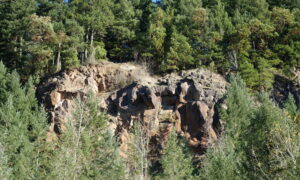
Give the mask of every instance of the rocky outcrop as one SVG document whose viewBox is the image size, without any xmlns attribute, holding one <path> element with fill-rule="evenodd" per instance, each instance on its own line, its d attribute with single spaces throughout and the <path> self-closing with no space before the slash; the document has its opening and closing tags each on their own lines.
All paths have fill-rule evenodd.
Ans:
<svg viewBox="0 0 300 180">
<path fill-rule="evenodd" d="M 295 100 L 296 103 L 299 107 L 300 103 L 300 95 L 299 97 L 300 91 L 300 70 L 295 77 L 296 78 L 290 79 L 281 75 L 275 75 L 273 87 L 271 95 L 274 100 L 280 107 L 284 107 L 284 105 L 286 101 L 288 98 L 289 94 L 291 94 Z"/>
<path fill-rule="evenodd" d="M 165 134 L 174 126 L 178 132 L 185 136 L 189 141 L 190 145 L 196 150 L 200 152 L 206 145 L 209 141 L 217 138 L 217 134 L 215 131 L 218 120 L 215 116 L 215 106 L 222 98 L 225 92 L 226 82 L 223 77 L 204 69 L 198 69 L 169 74 L 161 77 L 150 77 L 141 66 L 130 64 L 117 64 L 106 62 L 96 65 L 91 65 L 63 72 L 53 77 L 45 79 L 37 88 L 37 96 L 42 104 L 45 106 L 50 115 L 50 121 L 49 138 L 53 137 L 53 134 L 61 133 L 64 122 L 71 118 L 75 103 L 75 97 L 84 97 L 90 90 L 101 98 L 101 110 L 107 112 L 116 131 L 120 138 L 121 143 L 127 140 L 128 130 L 135 121 L 140 121 L 149 126 L 153 142 L 158 142 L 164 138 Z M 124 143 L 121 147 L 126 150 Z"/>
</svg>

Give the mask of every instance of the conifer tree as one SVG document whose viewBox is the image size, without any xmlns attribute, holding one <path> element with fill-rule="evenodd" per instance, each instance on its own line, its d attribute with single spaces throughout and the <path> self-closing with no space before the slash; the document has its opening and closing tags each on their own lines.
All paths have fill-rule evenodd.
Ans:
<svg viewBox="0 0 300 180">
<path fill-rule="evenodd" d="M 18 71 L 22 68 L 24 64 L 23 60 L 24 56 L 24 51 L 25 53 L 24 47 L 26 47 L 25 40 L 24 40 L 28 30 L 27 26 L 31 15 L 36 12 L 36 2 L 33 0 L 21 0 L 15 1 L 7 0 L 3 0 L 0 4 L 0 60 L 10 69 L 17 69 Z"/>
<path fill-rule="evenodd" d="M 222 111 L 221 116 L 222 121 L 224 121 L 224 131 L 221 136 L 216 145 L 209 147 L 205 155 L 205 157 L 202 163 L 202 168 L 200 171 L 200 176 L 204 179 L 247 179 L 246 172 L 243 165 L 245 158 L 246 154 L 244 153 L 245 149 L 245 134 L 249 131 L 247 131 L 254 108 L 249 95 L 245 86 L 240 76 L 232 76 L 230 79 L 230 86 L 226 95 L 226 99 L 227 109 Z"/>
<path fill-rule="evenodd" d="M 193 165 L 192 156 L 184 140 L 179 137 L 178 136 L 174 130 L 173 129 L 170 133 L 169 137 L 164 148 L 164 153 L 160 162 L 162 166 L 162 173 L 158 176 L 159 178 L 157 179 L 173 179 L 178 180 L 193 179 L 193 175 L 192 174 L 194 169 Z"/>
<path fill-rule="evenodd" d="M 39 158 L 40 153 L 38 148 L 43 142 L 46 132 L 46 121 L 47 123 L 46 113 L 39 107 L 35 98 L 34 88 L 31 82 L 26 86 L 22 88 L 19 76 L 16 72 L 10 73 L 6 71 L 6 69 L 2 63 L 0 63 L 0 85 L 1 83 L 0 92 L 1 101 L 0 108 L 0 124 L 1 158 L 4 158 L 1 163 L 7 171 L 4 175 L 8 176 L 7 179 L 37 179 L 37 171 L 40 167 Z"/>
<path fill-rule="evenodd" d="M 108 53 L 108 57 L 119 61 L 130 60 L 133 58 L 134 43 L 136 42 L 137 38 L 136 33 L 139 26 L 139 16 L 135 10 L 135 6 L 134 1 L 124 0 L 114 0 L 114 6 L 112 9 L 115 18 L 112 26 L 108 31 L 108 36 L 106 36 L 106 40 L 107 44 L 106 43 Z"/>
<path fill-rule="evenodd" d="M 132 134 L 128 143 L 127 159 L 127 168 L 129 171 L 129 179 L 137 179 L 146 180 L 150 177 L 149 175 L 149 171 L 150 161 L 148 155 L 149 151 L 150 135 L 150 129 L 151 125 L 150 123 L 146 123 L 139 120 L 133 124 Z"/>
<path fill-rule="evenodd" d="M 299 178 L 299 163 L 300 138 L 297 134 L 296 125 L 297 121 L 291 118 L 291 116 L 287 115 L 270 100 L 268 94 L 261 94 L 259 98 L 261 105 L 256 108 L 253 118 L 251 118 L 251 123 L 248 129 L 249 132 L 246 135 L 247 148 L 245 148 L 248 155 L 244 163 L 250 179 L 256 178 L 277 179 L 275 178 L 294 179 Z"/>
<path fill-rule="evenodd" d="M 176 31 L 175 27 L 172 27 L 172 28 L 168 45 L 168 51 L 166 52 L 166 56 L 165 60 L 161 63 L 161 70 L 163 71 L 178 70 L 187 69 L 187 68 L 192 66 L 195 64 L 194 59 L 192 56 L 192 48 L 188 42 L 188 38 L 181 34 Z"/>
<path fill-rule="evenodd" d="M 115 137 L 111 131 L 112 131 L 109 127 L 107 118 L 103 113 L 99 111 L 99 107 L 97 99 L 94 95 L 90 94 L 85 100 L 78 99 L 77 103 L 77 107 L 72 119 L 69 119 L 64 131 L 56 145 L 59 149 L 55 148 L 54 159 L 50 167 L 51 171 L 49 177 L 55 178 L 66 179 L 125 179 L 125 172 L 123 162 L 119 154 L 118 147 Z"/>
</svg>

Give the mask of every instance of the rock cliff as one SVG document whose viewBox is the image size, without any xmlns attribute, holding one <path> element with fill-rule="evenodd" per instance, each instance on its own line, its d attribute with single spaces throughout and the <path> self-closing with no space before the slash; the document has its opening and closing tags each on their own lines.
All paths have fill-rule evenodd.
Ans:
<svg viewBox="0 0 300 180">
<path fill-rule="evenodd" d="M 37 88 L 37 96 L 39 100 L 46 108 L 50 116 L 49 141 L 64 129 L 64 122 L 72 118 L 72 111 L 74 108 L 76 97 L 84 97 L 90 91 L 94 93 L 99 97 L 101 106 L 101 111 L 105 111 L 109 115 L 111 124 L 119 138 L 121 142 L 121 148 L 126 152 L 126 140 L 128 137 L 128 130 L 132 125 L 134 121 L 139 121 L 149 125 L 153 142 L 161 142 L 167 132 L 174 126 L 178 132 L 185 136 L 195 151 L 201 152 L 206 145 L 210 141 L 217 138 L 216 130 L 220 124 L 218 117 L 217 119 L 216 105 L 221 101 L 226 89 L 226 81 L 222 76 L 203 69 L 197 69 L 175 73 L 168 74 L 164 76 L 150 76 L 141 66 L 127 63 L 120 64 L 116 64 L 108 62 L 104 62 L 96 65 L 90 65 L 75 69 L 65 71 L 43 80 Z"/>
</svg>

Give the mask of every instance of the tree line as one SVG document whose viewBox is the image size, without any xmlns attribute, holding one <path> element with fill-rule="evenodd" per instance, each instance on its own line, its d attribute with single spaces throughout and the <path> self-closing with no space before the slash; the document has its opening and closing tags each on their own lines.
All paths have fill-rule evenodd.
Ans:
<svg viewBox="0 0 300 180">
<path fill-rule="evenodd" d="M 255 90 L 268 90 L 272 86 L 274 73 L 279 73 L 290 76 L 295 68 L 299 67 L 300 51 L 300 2 L 296 0 L 256 0 L 252 1 L 244 0 L 166 0 L 153 2 L 149 0 L 71 0 L 67 2 L 63 0 L 2 0 L 0 4 L 0 59 L 10 69 L 16 69 L 25 80 L 30 76 L 38 77 L 53 73 L 61 70 L 80 66 L 81 64 L 94 63 L 100 60 L 107 59 L 118 62 L 134 61 L 150 63 L 155 71 L 160 72 L 175 71 L 204 66 L 224 74 L 232 72 L 239 72 L 249 87 Z"/>
</svg>

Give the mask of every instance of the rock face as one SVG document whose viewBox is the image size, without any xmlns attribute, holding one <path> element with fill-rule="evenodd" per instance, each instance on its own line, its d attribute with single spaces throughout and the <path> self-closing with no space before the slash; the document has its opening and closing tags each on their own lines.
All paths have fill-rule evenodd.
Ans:
<svg viewBox="0 0 300 180">
<path fill-rule="evenodd" d="M 128 134 L 128 130 L 132 125 L 134 121 L 139 121 L 149 125 L 153 142 L 159 142 L 170 128 L 174 126 L 178 132 L 185 136 L 196 151 L 202 151 L 208 142 L 217 138 L 217 134 L 215 130 L 218 123 L 216 116 L 215 109 L 216 104 L 221 100 L 226 90 L 226 82 L 224 78 L 216 74 L 206 70 L 200 69 L 191 70 L 178 73 L 172 73 L 162 77 L 150 77 L 141 66 L 130 64 L 117 64 L 106 62 L 96 65 L 91 65 L 72 70 L 66 71 L 44 80 L 37 88 L 37 96 L 39 100 L 46 108 L 50 115 L 50 121 L 49 138 L 60 132 L 63 127 L 64 122 L 71 118 L 75 103 L 74 99 L 77 97 L 83 97 L 90 91 L 94 92 L 101 100 L 101 109 L 110 115 L 111 121 L 121 142 L 126 141 Z M 126 146 L 124 143 L 120 146 L 126 151 Z"/>
<path fill-rule="evenodd" d="M 292 80 L 280 75 L 275 75 L 272 93 L 271 92 L 272 97 L 275 101 L 280 107 L 284 107 L 284 103 L 285 103 L 290 93 L 293 97 L 294 98 L 297 105 L 299 106 L 300 104 L 300 95 L 299 97 L 300 91 L 300 71 L 298 71 L 294 79 L 292 79 Z"/>
</svg>

